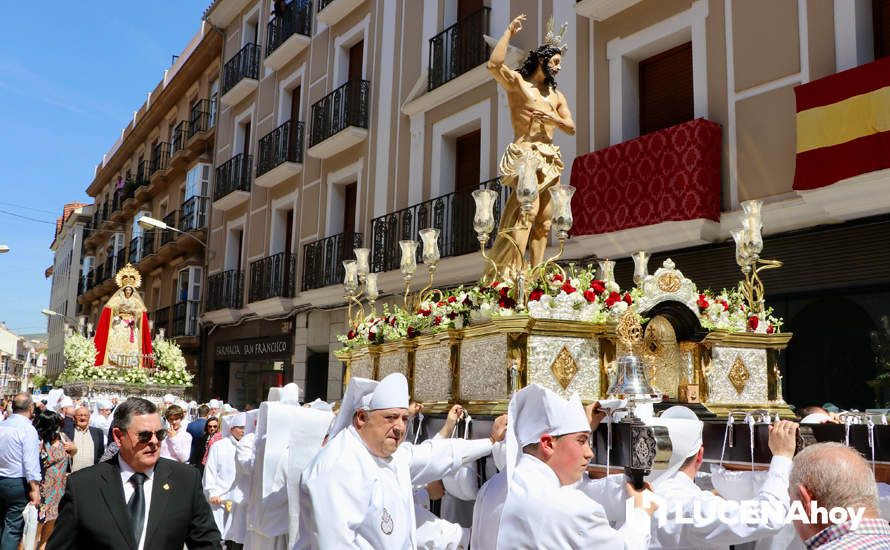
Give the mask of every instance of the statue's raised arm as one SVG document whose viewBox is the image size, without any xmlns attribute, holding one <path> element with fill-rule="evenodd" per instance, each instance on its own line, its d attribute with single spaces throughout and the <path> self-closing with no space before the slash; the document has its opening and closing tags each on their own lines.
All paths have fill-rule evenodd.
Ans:
<svg viewBox="0 0 890 550">
<path fill-rule="evenodd" d="M 516 71 L 508 67 L 505 63 L 508 45 L 510 39 L 522 30 L 522 23 L 526 20 L 526 15 L 521 14 L 512 20 L 492 51 L 487 67 L 497 81 L 504 86 L 509 88 L 518 84 L 522 79 L 521 75 Z"/>
</svg>

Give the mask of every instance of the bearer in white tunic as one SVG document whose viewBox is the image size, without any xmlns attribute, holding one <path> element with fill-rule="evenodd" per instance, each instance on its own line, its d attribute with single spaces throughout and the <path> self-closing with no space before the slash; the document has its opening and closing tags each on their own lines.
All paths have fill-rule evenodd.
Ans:
<svg viewBox="0 0 890 550">
<path fill-rule="evenodd" d="M 577 395 L 570 402 L 543 387 L 532 384 L 513 395 L 508 410 L 507 450 L 507 468 L 508 490 L 500 520 L 497 544 L 499 550 L 554 548 L 646 549 L 650 536 L 650 512 L 642 508 L 642 491 L 636 491 L 630 484 L 626 484 L 627 495 L 633 497 L 635 507 L 622 528 L 617 531 L 611 527 L 603 507 L 578 488 L 579 484 L 596 483 L 586 477 L 586 469 L 593 454 L 589 442 L 591 423 Z M 486 529 L 484 524 L 473 528 Z"/>
<path fill-rule="evenodd" d="M 300 496 L 300 536 L 295 549 L 318 549 L 349 548 L 391 550 L 412 550 L 416 547 L 415 518 L 412 484 L 421 484 L 440 479 L 466 462 L 474 460 L 491 452 L 492 440 L 430 440 L 417 445 L 404 442 L 409 405 L 407 379 L 401 373 L 393 373 L 378 382 L 360 378 L 351 379 L 339 414 L 329 434 L 329 441 L 303 473 Z"/>
<path fill-rule="evenodd" d="M 747 501 L 726 500 L 709 491 L 702 490 L 693 482 L 703 460 L 702 432 L 703 424 L 689 408 L 675 405 L 663 413 L 660 417 L 652 419 L 648 423 L 667 426 L 673 449 L 668 469 L 660 474 L 654 473 L 654 492 L 667 502 L 667 506 L 660 506 L 653 519 L 653 533 L 652 548 L 676 549 L 723 548 L 775 534 L 782 528 L 784 516 L 789 508 L 788 482 L 795 448 L 797 423 L 782 420 L 770 426 L 769 447 L 773 455 L 767 478 L 754 499 Z M 760 510 L 761 502 L 781 512 L 752 523 L 743 522 L 744 514 L 732 513 L 742 507 Z M 694 514 L 694 506 L 700 507 L 702 513 Z M 727 516 L 739 520 L 727 522 Z"/>
<path fill-rule="evenodd" d="M 103 399 L 96 402 L 96 408 L 90 418 L 90 426 L 98 428 L 103 431 L 103 441 L 108 442 L 108 435 L 111 423 L 111 414 L 113 407 L 110 401 Z"/>
<path fill-rule="evenodd" d="M 240 490 L 234 486 L 236 475 L 235 452 L 237 443 L 243 435 L 246 418 L 244 413 L 226 416 L 222 420 L 223 427 L 222 432 L 223 438 L 215 443 L 210 449 L 204 471 L 203 484 L 205 494 L 210 504 L 214 518 L 223 540 L 230 540 L 229 531 L 232 519 L 231 512 L 233 500 L 241 501 Z"/>
</svg>

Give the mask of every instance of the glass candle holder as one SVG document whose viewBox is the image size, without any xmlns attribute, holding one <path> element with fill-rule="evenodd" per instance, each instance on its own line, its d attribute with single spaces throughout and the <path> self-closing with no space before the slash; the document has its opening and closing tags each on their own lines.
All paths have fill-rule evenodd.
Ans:
<svg viewBox="0 0 890 550">
<path fill-rule="evenodd" d="M 365 286 L 365 295 L 369 301 L 376 301 L 379 296 L 377 273 L 369 273 L 366 275 Z"/>
<path fill-rule="evenodd" d="M 645 251 L 638 251 L 633 254 L 632 258 L 634 262 L 634 268 L 633 281 L 639 287 L 648 275 L 648 262 L 651 256 L 651 254 Z"/>
<path fill-rule="evenodd" d="M 358 287 L 359 282 L 358 279 L 358 268 L 356 260 L 346 260 L 342 262 L 344 269 L 344 281 L 343 283 L 346 290 L 351 294 L 355 292 Z"/>
<path fill-rule="evenodd" d="M 369 259 L 370 249 L 366 248 L 356 248 L 354 251 L 357 267 L 357 273 L 359 277 L 364 277 L 370 272 Z"/>
<path fill-rule="evenodd" d="M 472 196 L 475 202 L 475 213 L 473 221 L 474 229 L 478 236 L 487 235 L 491 233 L 494 229 L 495 223 L 493 209 L 498 196 L 497 192 L 489 189 L 479 189 L 472 192 Z"/>
<path fill-rule="evenodd" d="M 431 264 L 435 265 L 440 260 L 440 253 L 438 243 L 438 238 L 440 234 L 440 230 L 435 228 L 426 228 L 419 231 L 419 235 L 422 242 L 422 261 L 426 264 Z"/>
<path fill-rule="evenodd" d="M 735 254 L 737 265 L 742 268 L 750 266 L 751 258 L 748 247 L 747 232 L 745 229 L 735 229 L 730 232 L 735 244 Z"/>
<path fill-rule="evenodd" d="M 761 233 L 762 225 L 758 219 L 754 217 L 749 217 L 744 220 L 743 225 L 746 240 L 748 245 L 750 255 L 758 256 L 762 252 L 763 246 L 762 231 Z"/>
<path fill-rule="evenodd" d="M 413 240 L 401 240 L 399 244 L 401 251 L 400 270 L 403 275 L 408 276 L 413 275 L 417 268 L 416 257 L 418 242 Z"/>
<path fill-rule="evenodd" d="M 762 228 L 762 206 L 763 204 L 761 200 L 755 200 L 751 200 L 743 201 L 740 205 L 743 211 L 745 218 L 754 219 Z"/>
<path fill-rule="evenodd" d="M 517 200 L 519 203 L 523 212 L 527 212 L 532 209 L 532 205 L 538 197 L 538 180 L 537 175 L 538 159 L 532 156 L 526 155 L 517 168 L 517 178 L 515 191 Z"/>
<path fill-rule="evenodd" d="M 568 234 L 573 224 L 573 218 L 571 206 L 571 202 L 575 189 L 572 185 L 560 185 L 550 188 L 553 227 L 556 229 L 558 238 L 564 240 L 568 238 Z"/>
</svg>

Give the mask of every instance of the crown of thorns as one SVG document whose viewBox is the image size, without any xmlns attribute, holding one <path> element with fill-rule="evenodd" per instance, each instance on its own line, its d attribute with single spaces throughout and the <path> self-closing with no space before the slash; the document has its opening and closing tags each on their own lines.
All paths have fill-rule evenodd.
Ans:
<svg viewBox="0 0 890 550">
<path fill-rule="evenodd" d="M 544 41 L 544 45 L 552 46 L 559 49 L 564 55 L 568 49 L 568 47 L 564 40 L 565 35 L 567 31 L 568 23 L 564 23 L 562 24 L 558 33 L 554 33 L 554 20 L 552 16 L 548 19 L 547 30 Z"/>
</svg>

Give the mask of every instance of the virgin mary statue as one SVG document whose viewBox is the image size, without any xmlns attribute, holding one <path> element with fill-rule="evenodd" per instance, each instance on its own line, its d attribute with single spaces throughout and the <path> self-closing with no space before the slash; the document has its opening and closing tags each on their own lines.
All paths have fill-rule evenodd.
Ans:
<svg viewBox="0 0 890 550">
<path fill-rule="evenodd" d="M 95 366 L 111 366 L 122 367 L 151 366 L 152 342 L 146 308 L 137 290 L 141 283 L 141 274 L 129 263 L 117 272 L 115 280 L 119 288 L 106 304 L 100 316 L 94 339 L 94 343 L 98 351 L 95 362 Z"/>
</svg>

